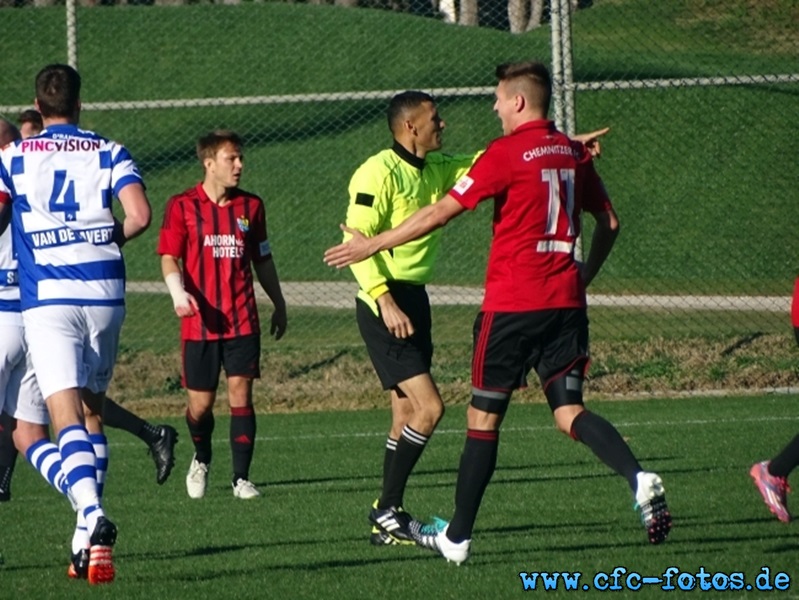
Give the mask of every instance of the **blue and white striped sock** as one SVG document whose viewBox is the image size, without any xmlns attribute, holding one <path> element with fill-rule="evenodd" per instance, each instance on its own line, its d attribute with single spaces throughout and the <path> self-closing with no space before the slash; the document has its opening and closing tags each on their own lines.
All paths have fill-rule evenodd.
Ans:
<svg viewBox="0 0 799 600">
<path fill-rule="evenodd" d="M 68 485 L 63 471 L 61 467 L 61 458 L 58 447 L 54 443 L 48 439 L 42 439 L 29 447 L 26 453 L 26 459 L 44 478 L 52 487 L 66 496 L 68 491 Z"/>
<path fill-rule="evenodd" d="M 96 457 L 96 476 L 98 497 L 102 499 L 103 495 L 104 485 L 108 468 L 109 461 L 108 456 L 108 443 L 105 434 L 89 434 L 89 440 L 91 441 Z"/>
<path fill-rule="evenodd" d="M 98 518 L 104 515 L 97 491 L 97 480 L 96 457 L 87 431 L 83 425 L 72 425 L 61 430 L 58 437 L 58 444 L 61 456 L 62 468 L 66 476 L 73 499 L 86 519 L 88 530 L 93 531 Z"/>
<path fill-rule="evenodd" d="M 90 536 L 86 522 L 86 520 L 81 511 L 78 511 L 76 524 L 72 540 L 72 553 L 75 554 L 79 553 L 81 549 L 86 549 L 90 547 Z"/>
</svg>

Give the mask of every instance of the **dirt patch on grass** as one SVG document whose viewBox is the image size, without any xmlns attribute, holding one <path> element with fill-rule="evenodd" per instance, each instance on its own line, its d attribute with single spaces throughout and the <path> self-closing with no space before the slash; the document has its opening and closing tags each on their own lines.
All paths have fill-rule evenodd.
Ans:
<svg viewBox="0 0 799 600">
<path fill-rule="evenodd" d="M 649 396 L 678 395 L 726 390 L 732 393 L 790 388 L 799 390 L 799 352 L 790 336 L 753 334 L 744 338 L 731 337 L 718 339 L 692 338 L 680 340 L 657 338 L 641 341 L 599 342 L 592 345 L 592 364 L 585 388 L 586 398 L 644 398 Z M 275 413 L 362 409 L 387 406 L 386 395 L 381 389 L 364 349 L 346 346 L 318 348 L 265 353 L 262 362 L 262 379 L 256 383 L 254 392 L 257 411 L 264 413 Z M 110 393 L 116 400 L 143 417 L 183 415 L 185 409 L 185 391 L 180 388 L 179 353 L 159 355 L 148 352 L 127 352 L 120 356 Z M 447 404 L 465 404 L 470 397 L 471 387 L 469 374 L 471 351 L 467 344 L 450 344 L 436 349 L 434 376 Z M 535 375 L 531 373 L 529 388 L 516 393 L 516 402 L 542 402 L 544 398 Z M 223 377 L 218 412 L 226 413 Z"/>
</svg>

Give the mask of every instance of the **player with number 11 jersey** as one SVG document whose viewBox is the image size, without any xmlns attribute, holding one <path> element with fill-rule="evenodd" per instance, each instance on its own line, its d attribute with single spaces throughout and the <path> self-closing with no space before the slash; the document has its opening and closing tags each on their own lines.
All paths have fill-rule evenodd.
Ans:
<svg viewBox="0 0 799 600">
<path fill-rule="evenodd" d="M 512 312 L 585 307 L 585 287 L 574 259 L 575 244 L 580 232 L 580 212 L 601 213 L 613 208 L 603 184 L 595 169 L 589 152 L 583 144 L 573 141 L 556 129 L 552 121 L 541 119 L 524 123 L 511 133 L 493 141 L 466 176 L 462 177 L 449 194 L 470 211 L 484 200 L 495 200 L 493 234 L 486 275 L 483 311 Z"/>
</svg>

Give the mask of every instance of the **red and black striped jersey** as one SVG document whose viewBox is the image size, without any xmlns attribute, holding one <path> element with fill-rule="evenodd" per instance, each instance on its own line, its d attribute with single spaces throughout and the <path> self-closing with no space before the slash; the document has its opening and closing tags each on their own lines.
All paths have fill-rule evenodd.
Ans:
<svg viewBox="0 0 799 600">
<path fill-rule="evenodd" d="M 483 311 L 518 312 L 560 308 L 579 308 L 586 306 L 585 289 L 574 258 L 575 243 L 580 233 L 580 215 L 582 211 L 597 213 L 611 210 L 611 204 L 601 180 L 594 168 L 591 156 L 582 144 L 572 141 L 548 120 L 538 120 L 522 124 L 510 134 L 494 140 L 471 169 L 456 184 L 449 193 L 467 209 L 473 209 L 483 200 L 494 198 L 493 238 L 487 265 Z"/>
<path fill-rule="evenodd" d="M 210 199 L 201 184 L 169 199 L 160 232 L 157 254 L 174 256 L 182 262 L 184 288 L 198 301 L 199 313 L 181 320 L 181 340 L 204 340 L 227 339 L 260 332 L 251 264 L 271 258 L 263 202 L 259 197 L 237 189 L 232 192 L 229 202 L 221 206 Z"/>
</svg>

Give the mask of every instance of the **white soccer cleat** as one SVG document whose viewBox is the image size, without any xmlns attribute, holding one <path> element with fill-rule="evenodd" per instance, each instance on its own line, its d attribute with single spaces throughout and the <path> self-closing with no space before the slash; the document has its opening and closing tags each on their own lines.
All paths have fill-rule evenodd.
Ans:
<svg viewBox="0 0 799 600">
<path fill-rule="evenodd" d="M 235 484 L 233 484 L 233 493 L 234 497 L 242 499 L 250 499 L 258 497 L 261 495 L 260 493 L 253 483 L 248 480 L 239 478 Z"/>
<path fill-rule="evenodd" d="M 450 540 L 446 534 L 448 527 L 448 523 L 445 527 L 441 528 L 439 523 L 429 524 L 422 524 L 415 522 L 410 529 L 413 537 L 417 545 L 434 551 L 446 558 L 448 562 L 453 562 L 459 565 L 466 561 L 469 557 L 471 540 L 467 540 L 457 543 Z"/>
<path fill-rule="evenodd" d="M 444 530 L 440 531 L 437 537 L 437 542 L 440 554 L 449 562 L 453 562 L 459 565 L 466 561 L 469 557 L 471 540 L 465 540 L 459 543 L 452 542 L 446 535 L 447 527 Z"/>
<path fill-rule="evenodd" d="M 208 465 L 201 463 L 196 460 L 196 454 L 192 459 L 186 479 L 187 492 L 190 498 L 197 499 L 203 498 L 205 494 L 207 485 Z"/>
<path fill-rule="evenodd" d="M 657 474 L 643 471 L 637 474 L 637 487 L 635 497 L 636 502 L 634 506 L 639 512 L 642 524 L 647 531 L 649 542 L 653 544 L 658 544 L 664 541 L 670 532 L 672 520 L 665 498 L 665 492 L 661 478 Z"/>
</svg>

